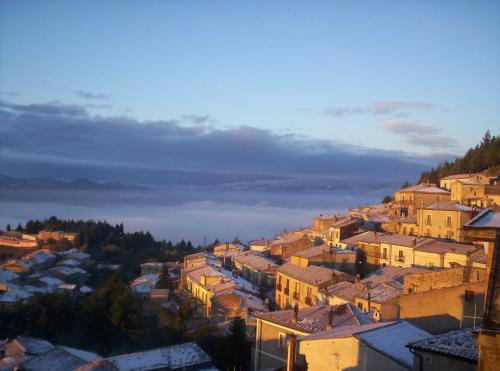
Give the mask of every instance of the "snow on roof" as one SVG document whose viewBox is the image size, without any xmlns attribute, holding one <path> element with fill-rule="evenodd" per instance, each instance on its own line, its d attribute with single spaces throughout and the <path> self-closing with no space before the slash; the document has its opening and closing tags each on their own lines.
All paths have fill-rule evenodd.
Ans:
<svg viewBox="0 0 500 371">
<path fill-rule="evenodd" d="M 486 210 L 481 213 L 472 219 L 465 225 L 466 227 L 487 228 L 500 228 L 500 212 L 496 212 L 491 210 Z"/>
<path fill-rule="evenodd" d="M 244 253 L 235 257 L 234 260 L 253 269 L 257 271 L 266 271 L 270 268 L 278 266 L 275 263 L 265 258 L 258 255 L 252 254 L 248 254 Z"/>
<path fill-rule="evenodd" d="M 14 303 L 20 300 L 23 300 L 28 298 L 32 296 L 32 294 L 23 290 L 19 289 L 14 289 L 7 291 L 1 295 L 0 296 L 0 302 L 7 303 Z"/>
<path fill-rule="evenodd" d="M 416 237 L 398 234 L 384 234 L 377 239 L 382 243 L 394 245 L 398 246 L 409 247 L 413 247 L 417 246 L 433 241 L 433 240 L 428 238 L 422 237 Z"/>
<path fill-rule="evenodd" d="M 73 268 L 65 266 L 60 266 L 51 268 L 50 267 L 50 271 L 53 271 L 61 274 L 65 276 L 68 276 L 74 274 L 84 274 L 88 273 L 84 270 L 80 268 Z"/>
<path fill-rule="evenodd" d="M 58 289 L 67 290 L 74 290 L 77 286 L 74 284 L 60 284 L 59 286 L 58 284 Z"/>
<path fill-rule="evenodd" d="M 465 255 L 469 254 L 475 251 L 483 249 L 483 247 L 469 244 L 453 243 L 444 242 L 435 240 L 431 240 L 431 242 L 422 245 L 416 248 L 415 251 L 427 252 L 440 254 L 445 253 Z"/>
<path fill-rule="evenodd" d="M 7 270 L 1 269 L 0 270 L 0 282 L 4 283 L 15 280 L 19 278 L 19 274 Z"/>
<path fill-rule="evenodd" d="M 21 259 L 25 261 L 34 265 L 40 265 L 46 263 L 46 262 L 55 258 L 54 254 L 50 253 L 50 251 L 45 249 L 41 249 L 43 250 L 38 250 L 22 257 Z"/>
<path fill-rule="evenodd" d="M 465 205 L 459 204 L 454 201 L 436 201 L 424 207 L 424 209 L 429 210 L 437 210 L 452 211 L 471 212 L 475 210 L 471 207 Z"/>
<path fill-rule="evenodd" d="M 86 364 L 89 360 L 81 358 L 81 354 L 75 354 L 66 348 L 59 346 L 55 346 L 54 348 L 29 360 L 23 365 L 26 370 L 31 371 L 43 371 L 47 370 L 56 371 L 62 371 L 73 370 Z"/>
<path fill-rule="evenodd" d="M 286 310 L 264 313 L 260 312 L 255 314 L 255 317 L 289 328 L 308 333 L 313 333 L 325 330 L 328 325 L 330 310 L 333 314 L 332 319 L 332 328 L 351 326 L 355 326 L 374 322 L 369 318 L 367 314 L 362 312 L 351 303 L 346 303 L 332 306 L 324 305 L 298 309 L 297 323 L 293 322 L 294 310 Z"/>
<path fill-rule="evenodd" d="M 98 360 L 103 358 L 98 355 L 98 354 L 91 352 L 79 349 L 63 346 L 61 347 L 68 351 L 72 354 L 88 362 L 94 360 L 98 359 Z"/>
<path fill-rule="evenodd" d="M 277 271 L 285 275 L 292 277 L 301 281 L 309 283 L 314 285 L 319 286 L 325 283 L 331 282 L 335 274 L 334 270 L 312 265 L 305 267 L 300 266 L 290 263 L 286 263 L 279 267 L 278 267 Z"/>
<path fill-rule="evenodd" d="M 434 184 L 428 183 L 422 183 L 403 188 L 396 192 L 398 192 L 399 193 L 411 193 L 415 192 L 422 193 L 431 193 L 446 194 L 450 194 L 450 192 L 442 189 L 438 187 Z"/>
<path fill-rule="evenodd" d="M 60 285 L 64 283 L 65 282 L 57 278 L 50 276 L 45 276 L 38 279 L 38 280 L 51 287 Z"/>
<path fill-rule="evenodd" d="M 85 294 L 92 292 L 93 292 L 93 289 L 91 287 L 87 286 L 81 286 L 80 289 L 80 293 Z"/>
<path fill-rule="evenodd" d="M 360 234 L 352 236 L 341 241 L 341 243 L 349 245 L 355 245 L 359 243 L 359 242 L 366 243 L 379 243 L 379 238 L 386 234 L 384 233 L 369 231 L 367 231 Z"/>
<path fill-rule="evenodd" d="M 324 244 L 322 245 L 314 246 L 314 247 L 296 252 L 292 255 L 295 256 L 306 258 L 310 258 L 318 256 L 331 251 L 336 254 L 356 254 L 355 252 L 350 250 L 339 248 L 334 247 L 330 248 L 330 246 Z"/>
<path fill-rule="evenodd" d="M 405 321 L 401 321 L 391 325 L 374 329 L 354 335 L 354 336 L 380 352 L 402 364 L 409 368 L 411 368 L 413 364 L 413 355 L 407 346 L 408 343 L 428 338 L 432 336 L 432 335 L 416 327 Z"/>
<path fill-rule="evenodd" d="M 68 266 L 72 267 L 79 266 L 81 263 L 82 262 L 76 259 L 70 258 L 71 259 L 66 259 L 62 261 L 62 264 Z"/>
<path fill-rule="evenodd" d="M 409 347 L 414 349 L 426 351 L 476 362 L 478 361 L 478 345 L 475 337 L 472 333 L 472 329 L 470 328 L 460 330 L 456 330 L 443 334 L 434 336 L 423 340 L 410 343 Z"/>
<path fill-rule="evenodd" d="M 363 324 L 355 326 L 349 326 L 336 328 L 329 330 L 317 332 L 313 334 L 301 336 L 297 339 L 301 341 L 319 340 L 341 338 L 350 337 L 356 334 L 361 332 L 378 328 L 388 326 L 395 322 L 372 322 L 374 323 Z"/>
<path fill-rule="evenodd" d="M 442 180 L 446 180 L 463 179 L 468 179 L 481 175 L 480 173 L 470 173 L 466 174 L 458 174 L 452 175 L 442 178 Z"/>
<path fill-rule="evenodd" d="M 25 353 L 31 355 L 35 355 L 47 352 L 54 347 L 51 343 L 45 340 L 31 337 L 20 336 L 13 340 L 18 342 L 24 349 Z"/>
<path fill-rule="evenodd" d="M 194 342 L 155 349 L 108 358 L 107 361 L 114 365 L 120 371 L 142 371 L 162 369 L 167 369 L 172 370 L 191 367 L 207 364 L 207 367 L 211 361 L 207 354 Z"/>
</svg>

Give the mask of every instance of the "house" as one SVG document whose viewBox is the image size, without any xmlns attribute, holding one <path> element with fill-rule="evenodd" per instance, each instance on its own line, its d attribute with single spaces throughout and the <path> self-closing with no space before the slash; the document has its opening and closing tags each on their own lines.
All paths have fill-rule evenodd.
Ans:
<svg viewBox="0 0 500 371">
<path fill-rule="evenodd" d="M 403 319 L 422 329 L 434 334 L 481 324 L 485 300 L 486 284 L 486 271 L 480 268 L 466 267 L 443 269 L 435 271 L 423 271 L 404 275 L 403 294 L 398 298 L 399 319 Z"/>
<path fill-rule="evenodd" d="M 286 263 L 276 269 L 276 285 L 275 300 L 278 307 L 284 309 L 296 304 L 301 308 L 313 306 L 317 304 L 317 295 L 320 290 L 336 282 L 344 280 L 341 272 L 321 267 L 311 265 L 311 266 L 304 267 L 290 263 Z"/>
<path fill-rule="evenodd" d="M 51 253 L 50 249 L 40 249 L 24 256 L 20 259 L 24 262 L 32 267 L 37 270 L 42 270 L 51 267 L 55 262 L 57 258 L 55 254 Z"/>
<path fill-rule="evenodd" d="M 66 371 L 75 370 L 83 366 L 89 362 L 102 359 L 99 355 L 87 351 L 57 345 L 49 350 L 34 357 L 27 360 L 22 366 L 25 371 L 41 371 L 45 370 L 58 371 Z"/>
<path fill-rule="evenodd" d="M 271 243 L 277 238 L 273 237 L 271 238 L 261 238 L 261 239 L 250 242 L 249 246 L 251 251 L 254 251 L 260 253 L 264 253 L 269 251 Z"/>
<path fill-rule="evenodd" d="M 24 234 L 14 231 L 0 231 L 0 245 L 18 248 L 36 248 L 38 245 L 36 238 L 30 235 Z"/>
<path fill-rule="evenodd" d="M 151 290 L 155 288 L 156 284 L 160 280 L 160 275 L 156 273 L 157 274 L 149 274 L 143 275 L 133 280 L 129 286 L 131 293 L 136 296 L 140 298 L 143 302 L 147 302 L 149 298 Z"/>
<path fill-rule="evenodd" d="M 17 338 L 10 340 L 3 341 L 3 349 L 2 348 L 2 344 L 0 344 L 0 353 L 2 349 L 4 353 L 4 357 L 0 357 L 0 370 L 4 371 L 17 369 L 30 358 L 35 357 L 52 349 L 54 346 L 46 340 L 22 336 L 18 336 Z"/>
<path fill-rule="evenodd" d="M 15 273 L 21 274 L 25 274 L 30 272 L 32 269 L 31 265 L 24 261 L 17 259 L 10 259 L 0 265 L 0 269 Z"/>
<path fill-rule="evenodd" d="M 407 267 L 413 266 L 414 262 L 414 249 L 422 245 L 425 245 L 433 240 L 426 238 L 408 236 L 396 234 L 384 234 L 378 238 L 380 245 L 380 256 L 379 263 L 381 267 L 388 265 L 390 266 Z"/>
<path fill-rule="evenodd" d="M 191 269 L 186 275 L 186 291 L 193 297 L 199 300 L 203 306 L 201 309 L 206 317 L 210 317 L 212 309 L 212 298 L 217 294 L 229 290 L 237 288 L 238 286 L 234 280 L 217 270 L 211 266 L 207 265 L 207 266 Z"/>
<path fill-rule="evenodd" d="M 418 268 L 404 268 L 387 266 L 376 271 L 363 280 L 354 282 L 341 282 L 327 288 L 326 292 L 318 294 L 318 300 L 323 303 L 327 303 L 331 305 L 346 303 L 352 303 L 360 310 L 364 312 L 373 312 L 375 320 L 382 321 L 395 320 L 399 319 L 399 298 L 404 292 L 404 280 L 405 276 L 418 272 L 425 272 L 425 270 Z"/>
<path fill-rule="evenodd" d="M 381 266 L 381 238 L 387 234 L 374 231 L 368 231 L 352 236 L 339 242 L 340 247 L 360 252 L 365 260 L 365 263 L 363 268 L 367 273 L 377 269 Z"/>
<path fill-rule="evenodd" d="M 326 244 L 337 244 L 340 240 L 348 237 L 354 233 L 358 228 L 358 221 L 335 214 L 336 215 L 321 215 L 318 217 L 313 219 L 313 223 L 311 229 L 311 237 L 314 239 L 319 238 Z"/>
<path fill-rule="evenodd" d="M 16 287 L 13 287 L 0 294 L 0 308 L 6 310 L 11 310 L 15 308 L 17 303 L 22 303 L 26 302 L 28 298 L 32 296 L 32 294 L 20 288 Z"/>
<path fill-rule="evenodd" d="M 42 241 L 52 239 L 58 241 L 64 239 L 68 240 L 69 241 L 74 241 L 76 238 L 78 234 L 76 233 L 70 233 L 62 231 L 53 231 L 43 230 L 38 233 L 37 239 Z"/>
<path fill-rule="evenodd" d="M 371 323 L 374 321 L 368 316 L 360 311 L 351 304 L 341 304 L 332 306 L 324 305 L 298 309 L 296 305 L 294 309 L 262 313 L 256 313 L 257 323 L 255 348 L 254 355 L 254 370 L 286 368 L 288 354 L 287 341 L 294 336 L 304 336 L 331 329 L 344 328 Z"/>
<path fill-rule="evenodd" d="M 472 219 L 478 213 L 476 209 L 465 205 L 458 204 L 452 201 L 446 202 L 434 202 L 417 210 L 417 214 L 418 236 L 422 236 L 440 238 L 445 238 L 449 240 L 455 240 L 459 242 L 464 241 L 463 232 L 463 225 Z"/>
<path fill-rule="evenodd" d="M 451 243 L 435 240 L 431 240 L 416 247 L 413 251 L 413 265 L 415 266 L 433 268 L 450 268 L 458 265 L 465 266 L 473 266 L 473 260 L 480 261 L 486 257 L 483 246 L 477 245 L 458 243 Z"/>
<path fill-rule="evenodd" d="M 241 276 L 258 287 L 266 288 L 275 287 L 275 277 L 277 264 L 261 256 L 249 252 L 249 253 L 240 254 L 234 257 L 234 267 L 240 272 Z"/>
<path fill-rule="evenodd" d="M 134 371 L 138 370 L 142 371 L 165 370 L 214 370 L 212 367 L 212 362 L 209 356 L 194 342 L 181 344 L 133 353 L 110 357 L 103 360 L 94 360 L 76 369 L 75 371 L 102 371 L 106 370 L 123 371 Z"/>
<path fill-rule="evenodd" d="M 298 236 L 279 238 L 271 242 L 269 252 L 272 257 L 283 260 L 290 257 L 293 253 L 310 248 L 314 246 L 314 242 L 309 239 L 306 235 L 300 235 Z"/>
<path fill-rule="evenodd" d="M 430 371 L 438 370 L 443 371 L 452 371 L 456 370 L 467 371 L 475 371 L 478 365 L 479 349 L 477 342 L 477 337 L 471 328 L 464 328 L 466 329 L 456 330 L 417 341 L 409 343 L 408 347 L 414 352 L 415 356 L 413 359 L 413 370 Z"/>
<path fill-rule="evenodd" d="M 228 257 L 244 252 L 246 249 L 246 247 L 238 243 L 224 243 L 214 246 L 214 248 L 213 255 L 221 259 L 224 257 Z"/>
<path fill-rule="evenodd" d="M 293 254 L 291 257 L 290 263 L 304 267 L 311 265 L 317 265 L 354 274 L 356 273 L 356 252 L 324 244 L 325 245 L 319 245 L 306 250 L 302 250 Z"/>
<path fill-rule="evenodd" d="M 212 325 L 217 326 L 227 324 L 232 320 L 239 317 L 245 320 L 247 328 L 255 326 L 255 321 L 254 314 L 257 312 L 267 312 L 268 308 L 260 298 L 237 289 L 232 289 L 223 291 L 214 295 L 212 302 L 211 321 Z"/>
<path fill-rule="evenodd" d="M 451 193 L 447 190 L 442 189 L 431 183 L 421 183 L 400 189 L 394 193 L 394 203 L 393 207 L 398 209 L 398 216 L 408 216 L 415 215 L 417 207 L 418 208 L 424 207 L 434 202 L 450 201 L 451 197 Z"/>
<path fill-rule="evenodd" d="M 11 271 L 3 269 L 0 269 L 0 283 L 5 283 L 17 280 L 20 278 L 20 275 Z"/>
<path fill-rule="evenodd" d="M 485 175 L 481 173 L 469 173 L 467 174 L 458 174 L 452 175 L 445 177 L 440 180 L 440 187 L 447 190 L 451 190 L 454 183 L 460 181 L 470 182 L 474 182 L 483 184 L 487 184 L 489 181 Z"/>
<path fill-rule="evenodd" d="M 310 370 L 343 370 L 362 371 L 366 370 L 381 371 L 404 371 L 411 370 L 413 365 L 413 355 L 406 345 L 410 342 L 420 341 L 429 338 L 430 334 L 404 321 L 392 322 L 364 324 L 355 326 L 343 327 L 298 337 L 296 347 L 296 356 L 289 358 L 296 364 Z"/>
<path fill-rule="evenodd" d="M 162 274 L 165 264 L 161 262 L 148 262 L 140 265 L 141 271 L 141 275 L 154 274 Z"/>
</svg>

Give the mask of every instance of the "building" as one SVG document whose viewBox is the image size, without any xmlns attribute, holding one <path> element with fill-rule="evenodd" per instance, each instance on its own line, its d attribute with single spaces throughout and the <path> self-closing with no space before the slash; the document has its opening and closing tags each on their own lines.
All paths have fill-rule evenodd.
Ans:
<svg viewBox="0 0 500 371">
<path fill-rule="evenodd" d="M 36 237 L 28 234 L 23 234 L 18 232 L 12 231 L 0 231 L 0 245 L 18 248 L 36 248 L 38 245 Z"/>
<path fill-rule="evenodd" d="M 324 289 L 334 283 L 354 278 L 353 277 L 341 272 L 325 268 L 312 265 L 305 267 L 290 263 L 286 263 L 277 268 L 276 279 L 276 285 L 275 300 L 278 308 L 284 309 L 296 304 L 301 308 L 313 306 L 317 304 L 317 298 L 319 291 Z"/>
<path fill-rule="evenodd" d="M 363 271 L 360 273 L 358 268 L 358 273 L 362 274 L 370 272 L 377 269 L 381 266 L 381 238 L 387 234 L 374 231 L 367 231 L 340 241 L 339 246 L 360 252 L 364 260 L 364 264 L 359 268 Z"/>
<path fill-rule="evenodd" d="M 234 257 L 234 266 L 240 273 L 243 278 L 257 286 L 265 289 L 275 287 L 275 279 L 277 264 L 261 256 L 253 254 L 249 252 Z"/>
<path fill-rule="evenodd" d="M 11 272 L 21 274 L 25 274 L 29 273 L 32 269 L 31 265 L 28 264 L 28 263 L 18 259 L 10 259 L 0 265 L 0 269 L 2 269 Z"/>
<path fill-rule="evenodd" d="M 420 246 L 422 246 L 432 241 L 432 239 L 395 234 L 384 234 L 378 238 L 380 245 L 380 256 L 379 263 L 381 267 L 387 266 L 408 267 L 412 267 L 414 264 L 414 250 Z"/>
<path fill-rule="evenodd" d="M 133 280 L 129 286 L 130 290 L 135 297 L 139 298 L 143 302 L 148 302 L 150 297 L 150 292 L 156 287 L 156 283 L 160 280 L 160 274 L 156 273 L 157 274 L 149 274 L 143 275 Z"/>
<path fill-rule="evenodd" d="M 250 242 L 249 247 L 250 245 L 250 250 L 253 251 L 260 253 L 264 253 L 269 251 L 271 243 L 277 238 L 273 237 L 271 238 L 261 238 L 261 239 Z"/>
<path fill-rule="evenodd" d="M 311 235 L 312 239 L 321 239 L 326 244 L 337 244 L 340 240 L 348 237 L 354 233 L 358 228 L 358 222 L 354 220 L 336 214 L 334 215 L 321 215 L 318 217 L 313 219 L 311 230 Z"/>
<path fill-rule="evenodd" d="M 404 277 L 403 294 L 398 298 L 399 317 L 431 333 L 435 334 L 466 327 L 480 326 L 486 291 L 486 273 L 484 269 L 469 267 L 460 267 L 433 271 L 415 272 Z"/>
<path fill-rule="evenodd" d="M 254 314 L 257 312 L 267 312 L 268 308 L 261 299 L 252 294 L 246 293 L 238 289 L 229 290 L 223 291 L 215 295 L 212 300 L 211 323 L 215 326 L 223 326 L 228 325 L 230 321 L 238 317 L 244 319 L 248 330 L 255 327 L 255 319 Z"/>
<path fill-rule="evenodd" d="M 415 215 L 417 209 L 437 201 L 450 201 L 451 197 L 451 193 L 438 187 L 434 184 L 428 183 L 422 183 L 412 186 L 406 187 L 394 193 L 394 201 L 392 207 L 398 209 L 399 216 L 408 216 Z"/>
<path fill-rule="evenodd" d="M 314 242 L 309 239 L 305 234 L 300 236 L 296 236 L 276 239 L 271 242 L 269 252 L 272 257 L 279 259 L 284 259 L 288 258 L 296 252 L 310 248 L 314 246 Z"/>
<path fill-rule="evenodd" d="M 294 309 L 273 312 L 259 313 L 255 315 L 257 319 L 256 339 L 254 355 L 254 370 L 286 368 L 288 355 L 287 342 L 292 337 L 305 336 L 326 330 L 354 326 L 371 323 L 374 322 L 367 315 L 361 312 L 351 304 L 340 304 L 342 305 L 329 306 L 325 305 L 299 309 L 297 305 Z"/>
<path fill-rule="evenodd" d="M 448 202 L 434 202 L 417 210 L 417 215 L 418 235 L 423 236 L 455 240 L 459 242 L 464 241 L 463 232 L 463 225 L 472 219 L 477 213 L 477 209 L 464 205 L 458 204 L 452 201 Z"/>
<path fill-rule="evenodd" d="M 406 371 L 411 369 L 413 365 L 413 355 L 407 346 L 409 342 L 419 341 L 429 338 L 430 334 L 404 321 L 364 324 L 356 326 L 343 327 L 298 337 L 296 346 L 297 354 L 295 362 L 298 366 L 312 370 L 320 370 L 385 371 L 389 370 L 398 371 Z"/>
<path fill-rule="evenodd" d="M 202 305 L 203 316 L 210 317 L 212 309 L 212 298 L 219 293 L 237 288 L 238 286 L 234 280 L 212 267 L 207 265 L 207 266 L 196 268 L 186 273 L 186 291 L 193 297 L 197 299 Z"/>
<path fill-rule="evenodd" d="M 246 249 L 246 247 L 238 243 L 235 244 L 231 243 L 224 243 L 214 246 L 214 248 L 213 255 L 219 258 L 222 258 L 227 252 L 238 253 L 238 254 L 244 252 Z"/>
<path fill-rule="evenodd" d="M 140 265 L 141 271 L 141 275 L 154 274 L 162 274 L 165 266 L 165 264 L 161 262 L 148 262 Z"/>
<path fill-rule="evenodd" d="M 62 231 L 52 231 L 44 230 L 39 232 L 37 236 L 38 240 L 45 241 L 51 239 L 58 241 L 64 239 L 68 240 L 69 241 L 74 241 L 78 234 L 76 233 L 70 233 Z"/>
<path fill-rule="evenodd" d="M 416 266 L 430 268 L 448 268 L 458 266 L 474 266 L 474 262 L 479 262 L 485 258 L 484 246 L 459 243 L 449 243 L 430 239 L 432 240 L 428 242 L 420 245 L 413 250 L 413 265 Z M 476 265 L 477 267 L 481 267 L 481 265 Z"/>
<path fill-rule="evenodd" d="M 105 359 L 100 359 L 89 362 L 74 371 L 133 371 L 138 370 L 142 371 L 165 370 L 214 370 L 210 357 L 194 342 L 190 342 L 181 344 L 133 353 L 110 357 Z"/>
<path fill-rule="evenodd" d="M 76 370 L 89 362 L 102 359 L 99 355 L 86 351 L 57 345 L 49 350 L 34 357 L 29 359 L 22 365 L 24 371 L 39 371 L 43 370 L 60 371 Z"/>
<path fill-rule="evenodd" d="M 467 174 L 457 174 L 445 177 L 440 180 L 440 187 L 447 190 L 451 190 L 454 183 L 458 181 L 471 182 L 479 183 L 484 184 L 488 184 L 489 180 L 484 174 L 480 173 L 471 173 Z"/>
<path fill-rule="evenodd" d="M 352 274 L 356 274 L 356 252 L 349 250 L 330 246 L 325 244 L 316 246 L 309 249 L 300 251 L 295 253 L 291 256 L 291 263 L 297 265 L 304 267 L 311 265 L 316 265 L 332 269 L 337 269 L 341 271 L 348 272 Z"/>
<path fill-rule="evenodd" d="M 415 356 L 413 359 L 413 370 L 430 371 L 438 370 L 443 371 L 453 371 L 457 370 L 466 371 L 474 371 L 477 369 L 479 354 L 479 349 L 476 338 L 471 328 L 465 328 L 467 329 L 457 330 L 418 341 L 409 343 L 408 347 L 414 352 Z"/>
</svg>

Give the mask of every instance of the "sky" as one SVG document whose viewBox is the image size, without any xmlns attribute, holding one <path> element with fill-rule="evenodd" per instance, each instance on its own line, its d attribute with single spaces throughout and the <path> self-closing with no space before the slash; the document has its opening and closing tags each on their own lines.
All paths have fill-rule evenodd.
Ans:
<svg viewBox="0 0 500 371">
<path fill-rule="evenodd" d="M 221 188 L 242 191 L 265 188 L 264 192 L 323 192 L 326 185 L 352 179 L 378 189 L 390 189 L 406 179 L 416 181 L 420 172 L 445 159 L 452 159 L 478 143 L 487 129 L 498 135 L 500 116 L 500 1 L 207 1 L 0 1 L 0 174 L 19 177 L 87 178 L 96 181 L 116 181 L 167 190 L 210 188 L 211 197 L 196 202 L 213 202 Z M 290 197 L 279 203 L 273 195 L 277 207 L 290 207 Z M 250 198 L 256 202 L 271 202 L 267 196 Z"/>
</svg>

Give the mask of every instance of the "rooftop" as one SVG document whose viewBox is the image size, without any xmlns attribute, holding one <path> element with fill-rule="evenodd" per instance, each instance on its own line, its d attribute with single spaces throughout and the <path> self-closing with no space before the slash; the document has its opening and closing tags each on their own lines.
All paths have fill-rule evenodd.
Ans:
<svg viewBox="0 0 500 371">
<path fill-rule="evenodd" d="M 204 364 L 208 365 L 211 361 L 210 357 L 194 342 L 187 343 L 140 352 L 107 358 L 106 361 L 112 364 L 120 371 L 141 371 L 163 369 L 174 370 L 179 369 L 183 369 L 196 366 L 200 366 Z"/>
<path fill-rule="evenodd" d="M 413 355 L 407 346 L 408 343 L 425 339 L 430 337 L 431 335 L 425 331 L 418 328 L 405 321 L 401 321 L 396 323 L 355 334 L 354 336 L 376 350 L 411 369 L 413 365 Z"/>
<path fill-rule="evenodd" d="M 426 193 L 445 194 L 449 195 L 450 193 L 449 191 L 441 189 L 434 184 L 428 183 L 420 183 L 422 184 L 418 184 L 403 188 L 396 192 L 405 193 L 411 193 L 415 192 L 420 193 Z"/>
<path fill-rule="evenodd" d="M 321 255 L 324 253 L 326 253 L 330 252 L 330 247 L 327 245 L 322 245 L 314 246 L 314 247 L 296 252 L 292 255 L 295 256 L 306 258 L 310 258 Z M 340 248 L 337 248 L 333 247 L 331 251 L 337 254 L 355 254 L 355 252 L 353 251 Z"/>
<path fill-rule="evenodd" d="M 475 210 L 471 207 L 465 205 L 459 204 L 453 201 L 436 201 L 424 207 L 424 209 L 429 210 L 437 210 L 452 211 L 471 212 Z"/>
<path fill-rule="evenodd" d="M 341 243 L 343 243 L 349 245 L 354 245 L 360 242 L 369 243 L 377 243 L 381 242 L 379 240 L 381 236 L 385 235 L 385 233 L 375 232 L 371 231 L 367 231 L 354 236 L 352 236 L 341 241 Z"/>
<path fill-rule="evenodd" d="M 277 271 L 295 279 L 317 286 L 327 283 L 331 281 L 333 277 L 335 272 L 333 270 L 321 267 L 315 266 L 302 267 L 291 263 L 286 263 L 279 267 L 278 267 Z"/>
<path fill-rule="evenodd" d="M 272 267 L 277 267 L 277 264 L 261 256 L 253 254 L 243 254 L 235 257 L 234 260 L 240 263 L 248 266 L 257 271 L 266 271 Z"/>
<path fill-rule="evenodd" d="M 441 179 L 443 180 L 449 180 L 466 179 L 481 175 L 479 174 L 481 173 L 469 173 L 467 174 L 457 174 L 448 176 L 444 178 Z"/>
<path fill-rule="evenodd" d="M 432 241 L 433 240 L 428 238 L 422 237 L 416 237 L 398 234 L 384 234 L 377 238 L 382 243 L 400 246 L 409 247 L 413 247 L 422 245 Z"/>
<path fill-rule="evenodd" d="M 424 244 L 416 248 L 415 251 L 427 252 L 441 254 L 446 253 L 450 253 L 462 255 L 466 255 L 478 250 L 484 249 L 480 246 L 468 244 L 455 243 L 451 243 L 434 240 L 430 240 L 429 243 Z"/>
<path fill-rule="evenodd" d="M 491 228 L 500 229 L 500 212 L 496 212 L 492 210 L 487 209 L 479 214 L 468 222 L 464 227 L 481 228 L 489 229 Z"/>
<path fill-rule="evenodd" d="M 332 327 L 337 328 L 349 326 L 358 326 L 364 324 L 372 323 L 373 321 L 368 315 L 362 312 L 351 303 L 331 306 L 325 305 L 298 309 L 297 322 L 293 322 L 294 314 L 294 309 L 289 310 L 261 313 L 263 312 L 256 313 L 256 317 L 285 327 L 306 333 L 314 333 L 328 329 L 329 312 L 332 311 Z"/>
<path fill-rule="evenodd" d="M 435 353 L 466 360 L 477 363 L 478 359 L 478 347 L 476 339 L 472 333 L 472 328 L 452 331 L 444 334 L 434 336 L 424 340 L 410 343 L 408 347 L 415 349 Z"/>
</svg>

